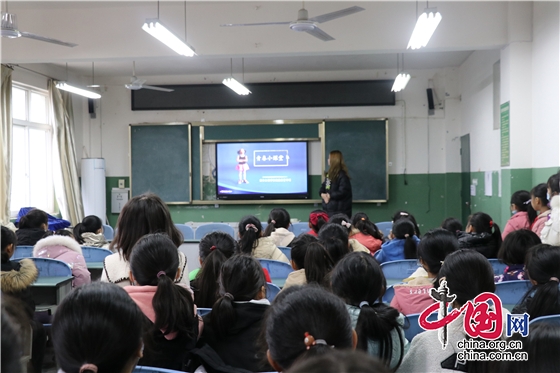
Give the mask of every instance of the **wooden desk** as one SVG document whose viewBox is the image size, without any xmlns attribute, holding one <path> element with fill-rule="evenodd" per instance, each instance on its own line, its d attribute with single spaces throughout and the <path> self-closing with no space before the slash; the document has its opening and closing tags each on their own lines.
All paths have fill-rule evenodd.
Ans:
<svg viewBox="0 0 560 373">
<path fill-rule="evenodd" d="M 37 306 L 59 304 L 65 296 L 71 292 L 72 288 L 72 283 L 73 277 L 39 277 L 35 283 L 31 285 L 31 291 L 35 302 Z"/>
<path fill-rule="evenodd" d="M 86 262 L 87 267 L 91 275 L 91 280 L 92 282 L 100 280 L 103 269 L 103 262 Z"/>
</svg>

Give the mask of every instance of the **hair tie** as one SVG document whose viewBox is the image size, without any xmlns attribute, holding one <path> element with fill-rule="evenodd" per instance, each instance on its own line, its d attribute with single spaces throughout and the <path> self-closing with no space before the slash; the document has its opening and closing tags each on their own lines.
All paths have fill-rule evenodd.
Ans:
<svg viewBox="0 0 560 373">
<path fill-rule="evenodd" d="M 319 339 L 315 340 L 315 339 L 310 333 L 306 332 L 303 334 L 305 335 L 304 342 L 305 346 L 306 344 L 306 349 L 308 350 L 313 346 L 320 344 L 328 346 L 327 342 L 323 339 Z M 331 346 L 331 348 L 333 347 L 335 346 Z"/>
<path fill-rule="evenodd" d="M 526 201 L 525 200 L 524 204 L 527 205 L 531 203 L 531 199 L 530 199 Z"/>
<path fill-rule="evenodd" d="M 445 261 L 440 261 L 440 265 L 443 266 L 444 262 Z"/>
<path fill-rule="evenodd" d="M 312 225 L 315 226 L 317 225 L 319 218 L 322 218 L 325 222 L 329 220 L 328 215 L 324 212 L 320 212 L 316 213 L 311 213 L 310 215 L 310 219 L 309 219 Z"/>
<path fill-rule="evenodd" d="M 558 278 L 556 277 L 552 277 L 548 280 L 551 281 L 560 282 Z"/>
<path fill-rule="evenodd" d="M 365 306 L 369 306 L 369 303 L 366 301 L 362 301 L 359 305 L 359 307 L 360 309 L 364 307 Z"/>
<path fill-rule="evenodd" d="M 248 231 L 250 229 L 254 230 L 255 232 L 259 232 L 258 231 L 257 227 L 253 224 L 248 224 L 245 226 L 245 230 Z"/>
<path fill-rule="evenodd" d="M 85 364 L 83 364 L 80 368 L 79 373 L 83 373 L 87 371 L 91 371 L 95 373 L 99 372 L 98 371 L 98 367 L 96 365 L 87 363 Z"/>
<path fill-rule="evenodd" d="M 159 277 L 164 276 L 167 274 L 163 271 L 159 271 L 157 274 L 157 278 L 161 278 Z"/>
<path fill-rule="evenodd" d="M 347 222 L 343 220 L 341 221 L 341 225 L 346 227 L 349 228 L 351 227 L 351 223 Z"/>
<path fill-rule="evenodd" d="M 409 238 L 411 236 L 409 234 L 405 234 L 404 236 L 405 238 Z"/>
<path fill-rule="evenodd" d="M 405 212 L 400 212 L 400 215 L 403 216 L 409 216 L 409 214 Z"/>
<path fill-rule="evenodd" d="M 367 219 L 363 217 L 362 216 L 361 220 L 364 221 Z"/>
<path fill-rule="evenodd" d="M 271 220 L 271 224 L 276 224 L 276 222 L 273 218 L 273 220 Z"/>
<path fill-rule="evenodd" d="M 491 221 L 490 219 L 489 226 L 492 227 L 494 223 L 492 220 Z"/>
<path fill-rule="evenodd" d="M 210 251 L 214 251 L 216 248 L 216 246 L 214 245 L 210 247 Z"/>
<path fill-rule="evenodd" d="M 231 293 L 227 292 L 224 294 L 224 298 L 228 298 L 232 301 L 234 300 L 234 296 Z"/>
</svg>

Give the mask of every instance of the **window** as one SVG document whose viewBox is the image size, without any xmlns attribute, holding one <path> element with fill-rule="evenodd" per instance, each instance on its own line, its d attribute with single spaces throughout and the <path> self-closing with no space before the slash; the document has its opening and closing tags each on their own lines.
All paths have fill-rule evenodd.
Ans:
<svg viewBox="0 0 560 373">
<path fill-rule="evenodd" d="M 14 83 L 12 89 L 13 145 L 11 199 L 10 203 L 12 215 L 16 216 L 21 207 L 35 207 L 50 213 L 54 212 L 54 198 L 52 174 L 52 128 L 49 109 L 47 92 L 36 88 Z"/>
</svg>

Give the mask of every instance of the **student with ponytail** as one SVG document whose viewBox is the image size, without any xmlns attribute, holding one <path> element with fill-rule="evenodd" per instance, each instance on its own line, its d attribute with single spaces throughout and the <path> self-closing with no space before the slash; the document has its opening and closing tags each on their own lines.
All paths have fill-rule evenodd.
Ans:
<svg viewBox="0 0 560 373">
<path fill-rule="evenodd" d="M 408 348 L 408 342 L 404 335 L 403 328 L 406 318 L 395 309 L 385 304 L 378 302 L 382 297 L 386 288 L 386 280 L 380 267 L 373 257 L 364 253 L 351 253 L 341 260 L 333 270 L 331 278 L 333 292 L 340 297 L 345 300 L 347 309 L 352 321 L 352 326 L 356 331 L 358 338 L 357 348 L 366 351 L 371 355 L 380 358 L 390 369 L 397 370 Z"/>
<path fill-rule="evenodd" d="M 218 280 L 221 267 L 226 260 L 233 256 L 236 244 L 233 238 L 229 234 L 222 232 L 212 232 L 205 235 L 201 240 L 199 244 L 199 258 L 201 267 L 193 281 L 191 281 L 191 289 L 193 290 L 195 303 L 198 307 L 205 308 L 211 308 L 218 298 Z"/>
<path fill-rule="evenodd" d="M 319 241 L 316 237 L 309 234 L 302 234 L 292 242 L 291 251 L 291 258 L 290 262 L 294 271 L 289 274 L 283 287 L 282 291 L 285 289 L 295 285 L 303 285 L 307 284 L 307 281 L 305 269 L 305 263 L 308 246 L 313 243 L 317 243 Z"/>
<path fill-rule="evenodd" d="M 380 263 L 391 261 L 407 259 L 417 259 L 417 246 L 420 241 L 418 237 L 415 234 L 415 225 L 408 219 L 398 219 L 393 225 L 390 236 L 391 240 L 384 243 L 376 256 L 377 261 Z"/>
<path fill-rule="evenodd" d="M 253 372 L 270 371 L 271 367 L 265 363 L 265 355 L 260 353 L 261 347 L 258 343 L 258 337 L 261 331 L 265 313 L 269 308 L 270 302 L 266 299 L 265 288 L 266 284 L 262 268 L 257 260 L 246 255 L 234 255 L 223 264 L 219 280 L 220 296 L 213 306 L 211 312 L 204 316 L 204 329 L 199 346 L 206 344 L 214 350 L 224 363 L 232 367 L 245 369 Z"/>
<path fill-rule="evenodd" d="M 349 246 L 353 252 L 364 252 L 369 253 L 370 251 L 369 249 L 354 238 L 350 238 L 351 230 L 352 226 L 351 219 L 345 214 L 340 213 L 331 216 L 328 223 L 340 224 L 338 225 L 342 226 L 345 232 L 348 237 Z"/>
<path fill-rule="evenodd" d="M 313 210 L 309 216 L 309 220 L 308 224 L 310 229 L 311 230 L 306 233 L 316 237 L 317 237 L 318 233 L 322 226 L 326 224 L 329 219 L 328 215 L 325 211 L 321 210 Z"/>
<path fill-rule="evenodd" d="M 528 253 L 525 261 L 526 273 L 533 286 L 525 295 L 517 306 L 512 311 L 513 314 L 520 314 L 527 312 L 530 316 L 530 320 L 543 316 L 560 314 L 560 246 L 553 246 L 546 244 L 541 244 L 531 248 Z"/>
<path fill-rule="evenodd" d="M 510 203 L 510 208 L 512 216 L 508 221 L 502 233 L 502 241 L 510 233 L 517 230 L 530 228 L 537 216 L 537 212 L 533 208 L 531 204 L 531 195 L 528 191 L 520 190 L 513 193 Z"/>
<path fill-rule="evenodd" d="M 329 275 L 335 263 L 328 252 L 322 244 L 318 242 L 314 242 L 307 246 L 304 263 L 304 268 L 306 280 L 307 283 L 315 283 L 324 287 L 330 288 L 330 282 Z"/>
<path fill-rule="evenodd" d="M 259 259 L 269 259 L 281 261 L 289 263 L 288 259 L 278 248 L 274 243 L 272 237 L 262 237 L 262 224 L 255 216 L 249 215 L 242 218 L 238 226 L 238 233 L 240 238 L 237 245 L 237 252 L 252 256 Z"/>
<path fill-rule="evenodd" d="M 73 231 L 74 237 L 79 244 L 82 245 L 92 247 L 108 247 L 109 245 L 103 233 L 103 224 L 101 219 L 95 215 L 91 215 L 84 218 L 81 223 L 79 223 L 74 227 Z"/>
<path fill-rule="evenodd" d="M 502 237 L 499 227 L 487 213 L 479 212 L 470 216 L 466 231 L 466 232 L 458 232 L 459 247 L 462 248 L 474 249 L 482 254 L 487 258 L 496 258 L 498 251 L 502 244 Z"/>
<path fill-rule="evenodd" d="M 318 238 L 321 243 L 326 249 L 334 263 L 335 264 L 346 255 L 351 252 L 348 239 L 347 230 L 338 224 L 333 223 L 329 223 L 324 225 L 319 232 Z"/>
<path fill-rule="evenodd" d="M 294 233 L 290 232 L 288 229 L 291 223 L 290 216 L 287 210 L 283 208 L 276 208 L 270 211 L 266 229 L 263 236 L 267 237 L 270 236 L 276 246 L 288 247 L 295 237 Z"/>
<path fill-rule="evenodd" d="M 348 349 L 356 347 L 357 337 L 352 328 L 351 320 L 342 299 L 318 286 L 307 285 L 305 286 L 295 286 L 280 294 L 273 303 L 267 316 L 265 338 L 268 346 L 267 357 L 274 370 L 280 372 L 287 372 L 295 362 L 299 362 L 315 356 L 330 354 L 333 349 Z"/>
<path fill-rule="evenodd" d="M 360 212 L 355 214 L 352 220 L 352 226 L 349 237 L 356 240 L 367 248 L 373 254 L 380 249 L 383 242 L 383 235 L 376 226 L 365 213 Z"/>
<path fill-rule="evenodd" d="M 130 278 L 133 285 L 125 287 L 126 292 L 139 307 L 144 315 L 144 355 L 138 364 L 149 366 L 180 370 L 184 369 L 188 353 L 196 345 L 199 321 L 197 317 L 192 295 L 185 284 L 176 284 L 175 281 L 182 275 L 176 246 L 170 238 L 164 234 L 157 233 L 144 236 L 135 245 L 130 258 Z"/>
<path fill-rule="evenodd" d="M 540 237 L 543 228 L 551 212 L 549 206 L 549 202 L 547 192 L 547 186 L 545 183 L 541 183 L 533 188 L 531 191 L 531 202 L 532 208 L 537 212 L 537 216 L 530 228 L 530 229 Z"/>
<path fill-rule="evenodd" d="M 547 194 L 550 205 L 551 212 L 541 232 L 541 238 L 542 242 L 551 245 L 560 245 L 560 170 L 558 173 L 553 175 L 548 179 L 547 186 Z"/>
</svg>

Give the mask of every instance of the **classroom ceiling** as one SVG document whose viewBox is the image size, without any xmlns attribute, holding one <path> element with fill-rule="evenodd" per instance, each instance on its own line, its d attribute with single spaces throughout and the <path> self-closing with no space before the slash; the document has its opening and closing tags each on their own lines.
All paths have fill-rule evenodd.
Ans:
<svg viewBox="0 0 560 373">
<path fill-rule="evenodd" d="M 63 67 L 67 62 L 71 72 L 85 76 L 91 76 L 91 63 L 95 61 L 95 77 L 131 75 L 132 61 L 136 61 L 137 75 L 154 76 L 185 74 L 208 74 L 229 72 L 232 57 L 234 72 L 241 72 L 241 58 L 244 58 L 245 73 L 306 71 L 328 71 L 388 69 L 396 68 L 397 53 L 405 53 L 404 62 L 407 69 L 436 68 L 461 65 L 473 50 L 501 48 L 507 42 L 507 2 L 431 2 L 430 6 L 436 6 L 444 18 L 427 47 L 417 51 L 405 50 L 416 19 L 416 2 L 356 2 L 352 1 L 304 2 L 310 17 L 357 5 L 363 7 L 365 11 L 322 24 L 321 28 L 337 40 L 324 42 L 304 33 L 294 32 L 284 25 L 229 28 L 219 27 L 224 23 L 241 23 L 287 21 L 295 20 L 302 3 L 293 1 L 275 2 L 229 2 L 207 1 L 186 3 L 187 40 L 200 56 L 192 58 L 179 56 L 141 29 L 145 19 L 157 17 L 157 1 L 122 2 L 42 1 L 37 2 L 9 1 L 9 12 L 18 15 L 18 29 L 79 44 L 75 49 L 23 38 L 15 39 L 1 39 L 2 63 L 30 64 L 45 63 Z M 185 34 L 185 2 L 180 1 L 159 2 L 160 21 L 182 38 Z M 423 10 L 425 3 L 419 5 L 419 11 Z M 6 10 L 6 3 L 2 1 L 2 9 Z"/>
</svg>

